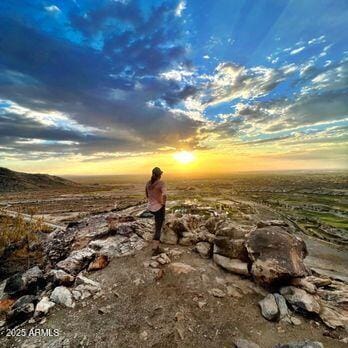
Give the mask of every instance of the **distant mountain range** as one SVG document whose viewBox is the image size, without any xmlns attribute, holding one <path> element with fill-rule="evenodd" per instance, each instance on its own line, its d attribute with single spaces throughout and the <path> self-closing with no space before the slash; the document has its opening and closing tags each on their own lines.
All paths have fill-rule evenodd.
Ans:
<svg viewBox="0 0 348 348">
<path fill-rule="evenodd" d="M 44 174 L 30 174 L 19 172 L 13 171 L 6 168 L 0 167 L 0 192 L 16 192 L 28 190 L 56 189 L 61 188 L 75 187 L 80 185 L 72 181 L 64 179 L 60 177 Z"/>
</svg>

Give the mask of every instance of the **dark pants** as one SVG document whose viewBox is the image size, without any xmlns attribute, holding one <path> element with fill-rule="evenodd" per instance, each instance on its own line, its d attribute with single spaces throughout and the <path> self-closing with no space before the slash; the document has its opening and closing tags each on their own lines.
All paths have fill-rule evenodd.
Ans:
<svg viewBox="0 0 348 348">
<path fill-rule="evenodd" d="M 165 206 L 164 206 L 155 212 L 150 212 L 154 215 L 155 219 L 155 231 L 154 240 L 158 240 L 159 241 L 160 239 L 162 227 L 165 219 Z"/>
</svg>

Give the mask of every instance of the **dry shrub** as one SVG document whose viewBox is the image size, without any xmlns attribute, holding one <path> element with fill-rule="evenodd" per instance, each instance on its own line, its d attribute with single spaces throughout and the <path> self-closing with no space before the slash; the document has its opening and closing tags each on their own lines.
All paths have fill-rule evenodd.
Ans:
<svg viewBox="0 0 348 348">
<path fill-rule="evenodd" d="M 19 210 L 14 217 L 6 215 L 6 213 L 0 210 L 0 255 L 4 248 L 5 248 L 11 244 L 18 242 L 24 239 L 31 241 L 37 240 L 38 236 L 37 232 L 50 232 L 51 230 L 44 222 L 42 217 L 33 219 L 33 217 L 35 214 L 35 209 L 30 209 L 29 213 L 30 217 L 30 221 L 25 221 Z"/>
</svg>

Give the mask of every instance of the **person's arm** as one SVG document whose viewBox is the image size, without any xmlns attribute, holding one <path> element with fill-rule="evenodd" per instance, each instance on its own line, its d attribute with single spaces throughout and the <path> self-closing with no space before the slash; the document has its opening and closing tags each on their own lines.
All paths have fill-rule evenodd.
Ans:
<svg viewBox="0 0 348 348">
<path fill-rule="evenodd" d="M 167 197 L 167 192 L 165 184 L 163 182 L 162 191 L 162 201 L 164 206 L 166 205 Z"/>
</svg>

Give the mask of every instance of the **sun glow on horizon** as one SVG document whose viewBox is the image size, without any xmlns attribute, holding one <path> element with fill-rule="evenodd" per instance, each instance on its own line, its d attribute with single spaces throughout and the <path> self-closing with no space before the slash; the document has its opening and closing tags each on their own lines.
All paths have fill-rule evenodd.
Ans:
<svg viewBox="0 0 348 348">
<path fill-rule="evenodd" d="M 195 157 L 193 153 L 186 151 L 182 151 L 175 153 L 173 156 L 175 160 L 182 164 L 187 164 L 193 162 L 195 159 Z"/>
</svg>

